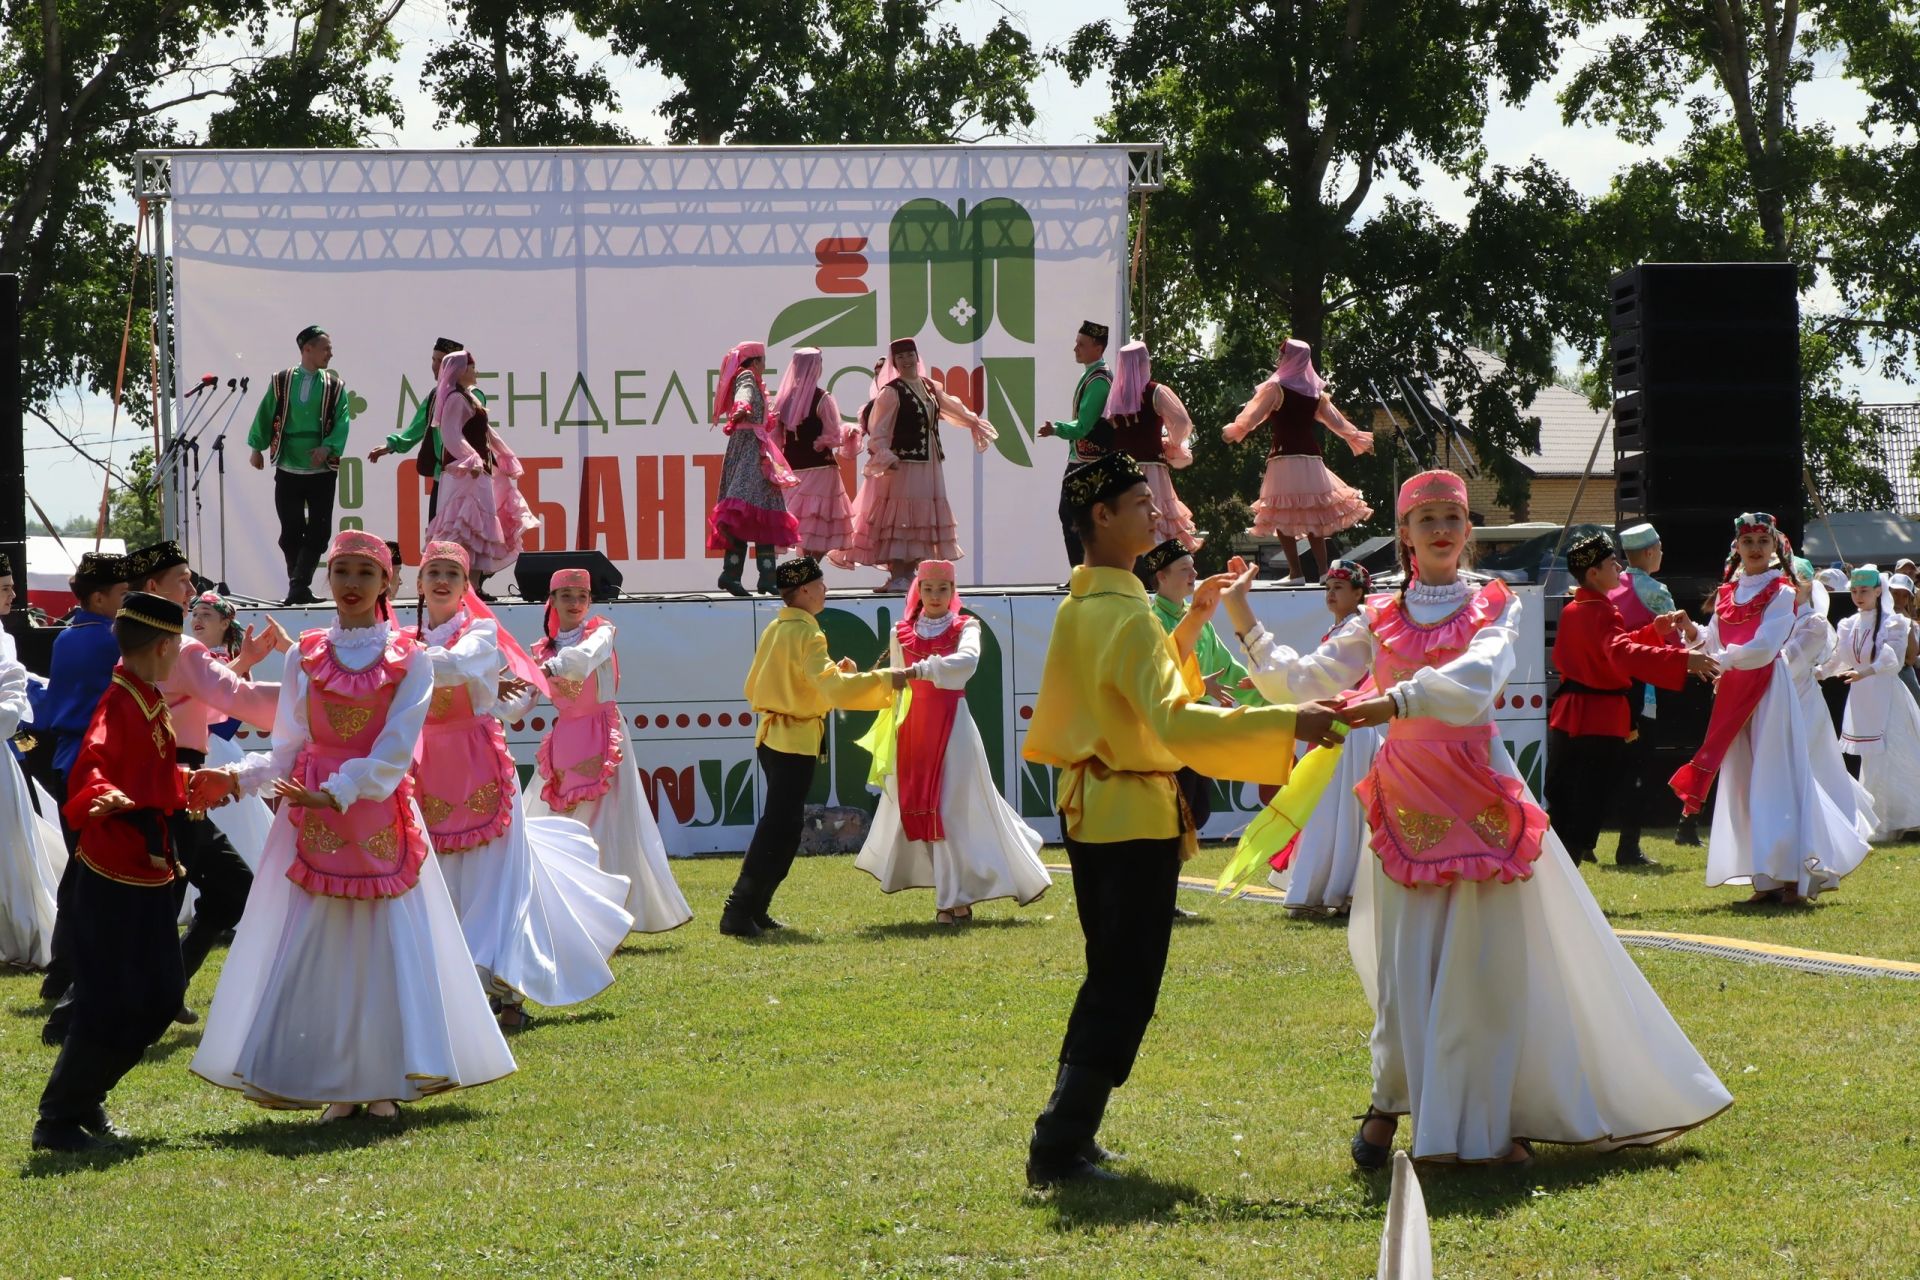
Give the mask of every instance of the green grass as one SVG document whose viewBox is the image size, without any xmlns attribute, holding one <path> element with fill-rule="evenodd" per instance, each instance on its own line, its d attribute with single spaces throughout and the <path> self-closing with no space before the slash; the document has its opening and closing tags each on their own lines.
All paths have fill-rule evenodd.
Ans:
<svg viewBox="0 0 1920 1280">
<path fill-rule="evenodd" d="M 1353 1173 L 1345 1144 L 1367 1096 L 1367 1012 L 1338 925 L 1290 920 L 1274 906 L 1184 898 L 1205 914 L 1178 929 L 1161 1007 L 1132 1083 L 1117 1093 L 1102 1137 L 1129 1156 L 1130 1183 L 1108 1194 L 1028 1194 L 1019 1167 L 1081 966 L 1068 883 L 1026 911 L 991 903 L 968 930 L 936 929 L 928 893 L 884 897 L 845 858 L 801 860 L 777 907 L 794 928 L 773 944 L 737 944 L 714 933 L 718 904 L 738 865 L 728 859 L 676 864 L 699 918 L 684 930 L 623 949 L 615 989 L 580 1010 L 550 1012 L 513 1041 L 521 1070 L 504 1082 L 409 1108 L 401 1131 L 264 1112 L 187 1074 L 196 1031 L 174 1029 L 110 1100 L 138 1146 L 116 1159 L 33 1156 L 26 1137 L 52 1051 L 39 1046 L 35 977 L 0 976 L 0 1060 L 15 1186 L 0 1204 L 1 1276 L 1125 1276 L 1371 1276 L 1386 1182 Z M 1610 1155 L 1547 1148 L 1530 1171 L 1435 1170 L 1424 1177 L 1440 1274 L 1452 1277 L 1888 1277 L 1920 1274 L 1920 1153 L 1915 1147 L 1920 981 L 1836 978 L 1641 949 L 1634 957 L 1738 1100 L 1729 1114 L 1664 1148 Z M 1834 951 L 1919 960 L 1920 870 L 1913 847 L 1882 849 L 1833 897 L 1810 909 L 1732 910 L 1738 891 L 1705 889 L 1700 852 L 1652 844 L 1664 874 L 1586 868 L 1586 878 L 1618 925 L 1762 939 Z M 201 1008 L 213 990 L 212 965 L 192 992 Z"/>
</svg>

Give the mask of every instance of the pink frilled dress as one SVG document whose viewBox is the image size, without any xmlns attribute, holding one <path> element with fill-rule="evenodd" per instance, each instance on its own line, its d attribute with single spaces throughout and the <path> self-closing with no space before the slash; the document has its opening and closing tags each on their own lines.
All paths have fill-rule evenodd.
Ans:
<svg viewBox="0 0 1920 1280">
<path fill-rule="evenodd" d="M 1177 540 L 1190 552 L 1205 545 L 1195 526 L 1191 511 L 1180 499 L 1172 484 L 1171 470 L 1191 466 L 1193 423 L 1183 403 L 1167 385 L 1149 380 L 1142 390 L 1142 404 L 1138 413 L 1117 415 L 1111 419 L 1113 447 L 1128 453 L 1139 463 L 1147 479 L 1157 513 L 1156 540 Z"/>
<path fill-rule="evenodd" d="M 486 428 L 492 467 L 466 439 L 462 429 L 472 415 L 485 412 L 466 395 L 447 397 L 447 403 L 438 408 L 438 430 L 448 459 L 436 483 L 439 488 L 438 512 L 426 531 L 427 540 L 450 540 L 468 550 L 475 574 L 490 574 L 507 568 L 518 558 L 525 533 L 540 526 L 517 485 L 524 469 L 497 430 Z"/>
<path fill-rule="evenodd" d="M 421 637 L 434 669 L 435 685 L 413 774 L 418 800 L 477 970 L 490 992 L 510 1004 L 529 998 L 546 1007 L 578 1003 L 603 991 L 614 979 L 607 961 L 631 928 L 632 918 L 621 905 L 629 892 L 626 880 L 600 870 L 598 849 L 581 823 L 560 817 L 529 818 L 523 813 L 516 768 L 506 745 L 502 719 L 518 719 L 531 706 L 530 694 L 502 704 L 496 696 L 503 665 L 495 619 L 470 617 L 464 609 L 439 627 L 429 626 Z"/>
<path fill-rule="evenodd" d="M 1371 451 L 1372 434 L 1353 427 L 1324 394 L 1317 400 L 1285 389 L 1271 380 L 1263 382 L 1222 436 L 1230 443 L 1239 442 L 1263 426 L 1270 430 L 1269 452 L 1260 496 L 1253 506 L 1254 523 L 1248 532 L 1255 536 L 1330 536 L 1356 525 L 1373 514 L 1362 495 L 1324 465 L 1318 427 L 1323 425 L 1346 441 L 1355 455 Z"/>
<path fill-rule="evenodd" d="M 965 555 L 957 540 L 957 527 L 946 492 L 939 424 L 942 419 L 967 427 L 973 434 L 976 448 L 983 453 L 997 436 L 989 423 L 927 379 L 901 377 L 882 386 L 872 406 L 868 423 L 866 478 L 856 507 L 851 545 L 833 561 L 845 567 L 857 564 L 884 567 L 894 563 L 914 564 L 924 559 L 958 560 Z"/>
<path fill-rule="evenodd" d="M 274 1108 L 317 1108 L 331 1104 L 413 1099 L 502 1078 L 515 1064 L 491 1013 L 422 819 L 409 773 L 433 691 L 433 667 L 425 651 L 381 622 L 370 628 L 305 632 L 289 659 L 275 716 L 271 755 L 252 755 L 241 767 L 242 787 L 256 792 L 277 777 L 290 777 L 345 804 L 344 812 L 284 803 L 274 821 L 236 938 L 222 971 L 192 1071 L 210 1081 Z"/>
<path fill-rule="evenodd" d="M 845 549 L 852 539 L 852 508 L 838 462 L 856 457 L 860 441 L 858 430 L 845 430 L 836 401 L 825 390 L 817 390 L 809 414 L 797 424 L 780 424 L 785 459 L 799 483 L 784 494 L 787 507 L 798 528 L 798 547 L 816 556 Z"/>
<path fill-rule="evenodd" d="M 1507 1154 L 1513 1139 L 1607 1147 L 1654 1144 L 1714 1118 L 1732 1100 L 1624 951 L 1521 778 L 1491 722 L 1496 700 L 1516 667 L 1521 604 L 1502 583 L 1463 579 L 1452 584 L 1408 587 L 1404 605 L 1389 594 L 1368 599 L 1365 627 L 1336 632 L 1318 654 L 1332 688 L 1350 687 L 1367 673 L 1403 705 L 1357 792 L 1370 817 L 1373 853 L 1357 875 L 1348 944 L 1375 1017 L 1371 1036 L 1374 1108 L 1411 1117 L 1411 1153 L 1415 1159 L 1489 1161 Z"/>
<path fill-rule="evenodd" d="M 537 754 L 536 767 L 542 786 L 526 801 L 529 814 L 563 814 L 587 824 L 597 845 L 602 869 L 628 880 L 625 907 L 636 933 L 666 932 L 690 921 L 693 913 L 674 879 L 659 829 L 644 794 L 627 731 L 617 702 L 618 664 L 614 649 L 616 628 L 604 618 L 591 617 L 580 628 L 536 641 L 532 654 L 546 672 L 557 715 Z"/>
</svg>

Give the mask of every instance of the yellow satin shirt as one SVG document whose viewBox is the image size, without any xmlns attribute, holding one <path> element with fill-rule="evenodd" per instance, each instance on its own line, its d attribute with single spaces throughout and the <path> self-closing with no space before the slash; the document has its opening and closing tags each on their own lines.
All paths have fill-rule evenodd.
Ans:
<svg viewBox="0 0 1920 1280">
<path fill-rule="evenodd" d="M 763 632 L 744 685 L 744 695 L 756 714 L 757 724 L 755 742 L 789 754 L 818 756 L 825 729 L 825 715 L 834 708 L 880 710 L 889 704 L 893 691 L 886 671 L 842 673 L 828 654 L 827 640 L 814 615 L 793 607 L 783 607 Z"/>
<path fill-rule="evenodd" d="M 1138 578 L 1126 570 L 1080 566 L 1073 569 L 1069 596 L 1056 615 L 1023 756 L 1060 769 L 1055 800 L 1070 836 L 1090 843 L 1183 835 L 1175 773 L 1183 764 L 1206 776 L 1277 785 L 1286 782 L 1292 765 L 1294 712 L 1292 706 L 1218 708 L 1199 701 L 1205 690 L 1195 661 L 1179 662 L 1172 637 L 1163 629 Z"/>
</svg>

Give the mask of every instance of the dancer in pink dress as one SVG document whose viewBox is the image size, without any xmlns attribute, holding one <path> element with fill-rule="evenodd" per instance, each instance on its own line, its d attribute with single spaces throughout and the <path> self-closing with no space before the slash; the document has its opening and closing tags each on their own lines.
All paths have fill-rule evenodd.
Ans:
<svg viewBox="0 0 1920 1280">
<path fill-rule="evenodd" d="M 1260 385 L 1234 421 L 1221 434 L 1228 443 L 1237 443 L 1263 426 L 1272 431 L 1261 495 L 1254 505 L 1254 524 L 1248 533 L 1260 537 L 1280 536 L 1289 567 L 1289 583 L 1305 581 L 1296 541 L 1305 535 L 1318 568 L 1323 572 L 1327 564 L 1325 539 L 1367 519 L 1373 513 L 1360 494 L 1326 467 L 1317 428 L 1322 424 L 1344 440 L 1355 455 L 1371 451 L 1373 434 L 1354 427 L 1333 404 L 1320 374 L 1313 367 L 1310 348 L 1300 340 L 1288 339 L 1280 346 L 1276 371 Z"/>
<path fill-rule="evenodd" d="M 549 1007 L 578 1003 L 601 992 L 614 981 L 608 962 L 633 923 L 621 905 L 629 888 L 624 878 L 601 871 L 592 837 L 581 823 L 563 817 L 529 817 L 523 812 L 516 768 L 506 744 L 502 721 L 524 717 L 545 677 L 469 587 L 466 550 L 454 544 L 434 542 L 424 548 L 419 587 L 425 610 L 424 626 L 402 633 L 425 645 L 436 683 L 413 772 L 417 798 L 477 969 L 505 1030 L 526 1026 L 525 1000 Z"/>
<path fill-rule="evenodd" d="M 984 452 L 998 436 L 992 425 L 924 376 L 914 339 L 895 339 L 877 380 L 879 388 L 868 418 L 866 484 L 860 496 L 847 563 L 887 567 L 890 576 L 880 591 L 904 591 L 910 584 L 915 565 L 924 559 L 956 560 L 964 557 L 945 487 L 943 470 L 944 450 L 937 429 L 942 418 L 970 430 L 977 450 Z"/>
<path fill-rule="evenodd" d="M 773 574 L 778 548 L 797 544 L 799 528 L 787 507 L 787 495 L 799 483 L 786 461 L 763 381 L 766 362 L 765 343 L 750 341 L 736 344 L 723 359 L 710 422 L 724 425 L 727 440 L 717 501 L 708 516 L 707 549 L 724 553 L 723 568 L 718 588 L 741 598 L 751 594 L 742 583 L 747 545 L 753 543 L 758 574 L 755 592 L 771 595 L 775 590 Z"/>
<path fill-rule="evenodd" d="M 484 591 L 486 577 L 511 565 L 518 558 L 525 533 L 540 527 L 517 485 L 524 468 L 498 432 L 491 427 L 486 407 L 472 394 L 476 373 L 472 353 L 462 350 L 444 356 L 433 410 L 446 461 L 436 483 L 440 491 L 438 511 L 426 530 L 427 540 L 454 542 L 468 549 L 472 557 L 475 591 L 483 600 L 492 599 Z"/>
<path fill-rule="evenodd" d="M 283 674 L 270 755 L 254 754 L 235 770 L 249 793 L 270 788 L 281 802 L 247 905 L 218 984 L 192 1071 L 271 1108 L 324 1108 L 323 1121 L 350 1116 L 364 1104 L 375 1117 L 396 1118 L 396 1103 L 500 1079 L 516 1067 L 488 1005 L 418 806 L 411 771 L 434 686 L 433 664 L 425 649 L 393 628 L 388 597 L 394 568 L 384 541 L 357 529 L 336 534 L 329 550 L 326 579 L 339 613 L 335 626 L 302 634 Z"/>
<path fill-rule="evenodd" d="M 583 569 L 563 569 L 552 575 L 542 636 L 532 651 L 546 675 L 549 695 L 558 713 L 538 751 L 536 765 L 542 786 L 528 798 L 528 813 L 566 815 L 588 825 L 598 847 L 601 869 L 627 879 L 626 907 L 635 933 L 669 932 L 690 920 L 693 915 L 673 876 L 659 829 L 643 792 L 631 744 L 618 703 L 619 664 L 615 648 L 616 628 L 605 618 L 592 615 L 591 576 Z"/>
<path fill-rule="evenodd" d="M 1371 669 L 1377 694 L 1345 705 L 1340 717 L 1354 727 L 1385 725 L 1385 739 L 1356 792 L 1367 810 L 1373 853 L 1356 877 L 1348 946 L 1373 1011 L 1371 1103 L 1350 1148 L 1361 1168 L 1384 1168 L 1399 1115 L 1411 1115 L 1411 1154 L 1416 1160 L 1524 1163 L 1534 1141 L 1608 1148 L 1663 1142 L 1718 1115 L 1732 1100 L 1627 955 L 1501 742 L 1492 714 L 1518 663 L 1520 600 L 1503 582 L 1464 576 L 1460 562 L 1471 534 L 1465 481 L 1449 471 L 1415 475 L 1399 491 L 1396 512 L 1403 589 L 1367 599 L 1364 627 L 1332 634 L 1316 655 L 1329 688 L 1351 687 Z"/>
<path fill-rule="evenodd" d="M 845 458 L 856 456 L 861 438 L 857 430 L 844 430 L 836 398 L 821 385 L 822 355 L 818 348 L 795 349 L 770 410 L 775 431 L 783 442 L 784 457 L 799 483 L 784 495 L 788 511 L 795 521 L 802 553 L 818 560 L 845 549 L 851 542 L 852 509 L 839 464 Z"/>
<path fill-rule="evenodd" d="M 1179 498 L 1171 483 L 1170 469 L 1185 469 L 1193 460 L 1190 444 L 1194 426 L 1184 405 L 1172 388 L 1153 380 L 1149 349 L 1143 341 L 1132 341 L 1121 347 L 1103 415 L 1111 425 L 1111 447 L 1127 452 L 1140 464 L 1154 498 L 1157 537 L 1162 541 L 1176 540 L 1190 553 L 1205 543 L 1195 529 L 1191 511 Z"/>
</svg>

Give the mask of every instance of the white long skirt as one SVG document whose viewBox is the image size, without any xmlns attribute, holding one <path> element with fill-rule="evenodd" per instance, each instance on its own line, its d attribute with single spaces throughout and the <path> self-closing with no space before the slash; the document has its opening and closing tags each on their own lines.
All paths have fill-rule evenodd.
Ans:
<svg viewBox="0 0 1920 1280">
<path fill-rule="evenodd" d="M 229 840 L 250 869 L 256 872 L 272 825 L 273 813 L 258 795 L 240 797 L 209 812 L 209 817 Z M 223 767 L 242 763 L 246 755 L 229 740 L 210 734 L 206 756 L 208 767 Z"/>
<path fill-rule="evenodd" d="M 236 938 L 223 967 L 191 1071 L 214 1084 L 241 1091 L 251 1100 L 276 1109 L 320 1108 L 329 1104 L 405 1101 L 497 1080 L 515 1071 L 515 1063 L 486 1000 L 435 854 L 428 853 L 415 887 L 394 899 L 353 900 L 309 894 L 286 877 L 294 855 L 294 832 L 283 816 L 274 824 Z"/>
<path fill-rule="evenodd" d="M 1040 897 L 1052 883 L 1039 854 L 1044 839 L 1021 820 L 995 787 L 982 742 L 964 701 L 959 702 L 942 769 L 941 817 L 945 838 L 935 841 L 908 840 L 901 825 L 897 777 L 886 777 L 881 800 L 854 866 L 876 877 L 884 893 L 923 888 L 934 888 L 937 910 L 949 910 L 999 898 L 1013 898 L 1023 906 Z"/>
<path fill-rule="evenodd" d="M 1785 663 L 1776 657 L 1774 673 L 1756 709 L 1728 748 L 1715 781 L 1714 812 L 1707 853 L 1706 885 L 1749 884 L 1761 890 L 1791 887 L 1808 899 L 1833 886 L 1860 864 L 1872 846 L 1857 832 L 1849 801 L 1836 802 L 1820 784 L 1808 763 L 1811 738 L 1806 717 Z"/>
<path fill-rule="evenodd" d="M 28 781 L 10 749 L 0 744 L 7 757 L 0 769 L 0 853 L 0 964 L 42 970 L 50 962 L 58 883 L 68 862 L 64 842 L 55 822 L 35 811 Z M 41 791 L 47 814 L 54 813 L 52 801 Z"/>
<path fill-rule="evenodd" d="M 597 800 L 584 801 L 566 816 L 588 825 L 599 851 L 599 868 L 629 881 L 624 907 L 632 919 L 632 932 L 655 933 L 673 930 L 691 920 L 693 914 L 672 873 L 664 843 L 646 800 L 634 762 L 632 745 L 623 723 L 624 753 L 609 790 Z M 537 782 L 527 791 L 525 811 L 529 817 L 555 815 L 542 796 Z"/>
<path fill-rule="evenodd" d="M 476 968 L 488 990 L 513 1004 L 528 998 L 546 1006 L 563 1006 L 586 1000 L 606 989 L 614 979 L 607 961 L 629 932 L 633 919 L 621 905 L 627 896 L 628 881 L 598 868 L 598 852 L 586 827 L 573 819 L 555 817 L 525 818 L 516 794 L 508 829 L 502 836 L 468 850 L 440 856 L 440 866 Z"/>
<path fill-rule="evenodd" d="M 1878 823 L 1872 798 L 1866 787 L 1848 773 L 1829 710 L 1818 682 L 1809 676 L 1805 681 L 1795 680 L 1795 691 L 1801 710 L 1802 721 L 1808 732 L 1810 762 L 1816 783 L 1847 819 L 1858 836 L 1871 841 Z"/>
<path fill-rule="evenodd" d="M 1382 740 L 1382 731 L 1376 727 L 1349 732 L 1338 766 L 1324 796 L 1301 831 L 1293 859 L 1285 871 L 1269 872 L 1269 885 L 1285 892 L 1284 906 L 1291 908 L 1345 909 L 1351 902 L 1355 877 L 1363 856 L 1370 857 L 1369 830 L 1363 805 L 1354 794 L 1354 787 L 1365 777 Z"/>
<path fill-rule="evenodd" d="M 1920 708 L 1906 692 L 1898 674 L 1872 675 L 1849 687 L 1846 720 L 1849 729 L 1864 721 L 1881 730 L 1876 742 L 1845 744 L 1861 760 L 1860 783 L 1871 796 L 1876 822 L 1870 833 L 1872 841 L 1883 842 L 1897 839 L 1905 831 L 1920 826 L 1920 748 Z"/>
<path fill-rule="evenodd" d="M 1613 933 L 1557 837 L 1549 832 L 1528 881 L 1456 883 L 1446 888 L 1408 889 L 1387 878 L 1377 858 L 1369 855 L 1358 877 L 1349 936 L 1350 952 L 1376 1019 L 1371 1037 L 1374 1106 L 1383 1112 L 1412 1115 L 1411 1153 L 1415 1159 L 1495 1160 L 1507 1153 L 1513 1139 L 1608 1148 L 1655 1144 L 1708 1121 L 1731 1104 L 1731 1096 L 1684 1035 Z M 1502 743 L 1493 743 L 1493 764 L 1506 775 L 1520 777 Z"/>
</svg>

